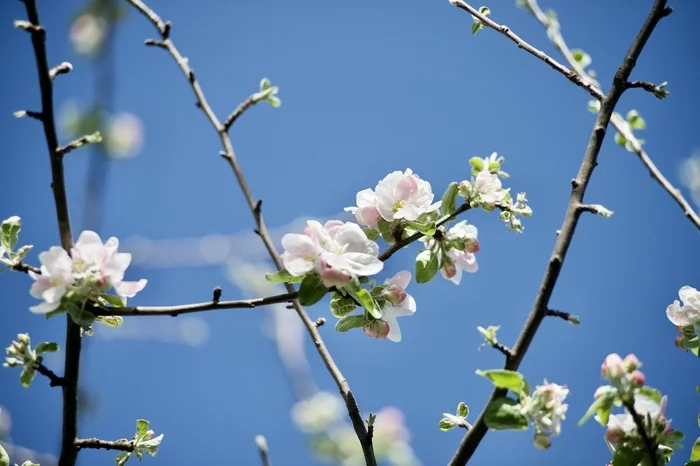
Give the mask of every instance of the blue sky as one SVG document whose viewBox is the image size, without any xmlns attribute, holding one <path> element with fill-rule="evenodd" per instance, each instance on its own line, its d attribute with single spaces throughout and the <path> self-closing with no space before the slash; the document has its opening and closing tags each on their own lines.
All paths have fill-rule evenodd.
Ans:
<svg viewBox="0 0 700 466">
<path fill-rule="evenodd" d="M 445 1 L 396 0 L 347 2 L 171 2 L 153 0 L 149 5 L 173 23 L 172 38 L 194 69 L 212 106 L 221 119 L 253 92 L 264 75 L 280 88 L 281 108 L 260 105 L 246 113 L 231 130 L 235 147 L 255 196 L 263 198 L 268 225 L 283 226 L 302 216 L 326 218 L 353 204 L 356 191 L 370 187 L 392 170 L 414 169 L 440 196 L 448 183 L 468 178 L 470 156 L 504 155 L 511 189 L 526 192 L 534 212 L 521 235 L 506 231 L 496 214 L 470 213 L 466 218 L 480 229 L 479 273 L 465 276 L 459 288 L 442 279 L 408 288 L 418 303 L 418 313 L 402 321 L 403 342 L 373 341 L 359 332 L 338 335 L 329 324 L 321 332 L 365 413 L 390 405 L 403 410 L 416 453 L 425 465 L 446 464 L 461 439 L 461 432 L 440 433 L 436 422 L 463 400 L 478 413 L 492 388 L 473 371 L 502 366 L 502 355 L 479 347 L 476 326 L 501 325 L 499 340 L 512 345 L 529 313 L 566 209 L 570 189 L 591 132 L 594 116 L 586 110 L 587 94 L 492 30 L 470 36 L 471 18 Z M 603 464 L 609 458 L 601 427 L 592 421 L 580 428 L 575 426 L 600 382 L 599 366 L 607 353 L 636 353 L 643 362 L 648 383 L 669 394 L 669 415 L 688 438 L 676 461 L 686 460 L 696 436 L 697 379 L 690 376 L 697 361 L 672 346 L 676 332 L 664 313 L 682 285 L 697 286 L 700 236 L 633 155 L 616 145 L 609 133 L 585 200 L 613 209 L 613 218 L 583 217 L 550 304 L 582 318 L 578 329 L 558 320 L 545 321 L 520 369 L 534 385 L 545 379 L 570 386 L 569 417 L 548 453 L 531 446 L 531 433 L 488 433 L 472 462 L 479 465 L 519 464 Z M 137 339 L 93 339 L 83 360 L 82 379 L 98 397 L 99 411 L 80 425 L 81 437 L 129 438 L 136 418 L 146 417 L 165 438 L 160 454 L 149 464 L 257 464 L 254 435 L 266 434 L 275 464 L 316 464 L 288 413 L 294 401 L 271 342 L 261 334 L 262 310 L 201 315 L 211 332 L 201 346 Z M 103 238 L 140 236 L 156 240 L 250 231 L 254 225 L 233 175 L 218 155 L 219 140 L 194 102 L 190 87 L 168 54 L 142 45 L 155 31 L 141 16 L 131 12 L 117 35 L 115 110 L 134 112 L 144 122 L 145 142 L 138 158 L 112 163 L 104 208 Z M 45 142 L 37 121 L 13 119 L 12 111 L 40 106 L 35 67 L 29 37 L 11 28 L 12 20 L 26 18 L 20 2 L 0 10 L 0 60 L 6 66 L 0 96 L 2 198 L 0 217 L 23 217 L 22 242 L 36 245 L 34 254 L 58 243 Z M 683 0 L 673 3 L 676 13 L 661 22 L 639 61 L 632 78 L 669 83 L 670 97 L 662 102 L 641 91 L 626 92 L 618 108 L 622 114 L 635 107 L 646 120 L 645 147 L 665 175 L 678 184 L 678 164 L 700 145 L 693 116 L 700 98 L 698 52 L 691 42 L 700 13 L 700 4 Z M 556 8 L 567 42 L 590 53 L 600 81 L 606 89 L 653 2 L 541 0 L 542 8 Z M 12 441 L 42 452 L 58 451 L 61 393 L 38 379 L 29 391 L 19 386 L 17 372 L 0 370 L 0 401 L 13 415 Z M 157 305 L 208 300 L 215 285 L 223 285 L 225 299 L 248 297 L 227 280 L 223 266 L 160 269 L 132 266 L 129 278 L 149 278 L 148 287 L 131 303 Z M 91 102 L 93 81 L 90 64 L 72 51 L 66 31 L 81 1 L 40 2 L 51 62 L 72 61 L 75 72 L 56 80 L 56 108 L 71 100 Z M 63 320 L 46 320 L 30 313 L 29 278 L 8 272 L 0 277 L 3 302 L 0 342 L 5 346 L 19 332 L 29 331 L 35 341 L 63 339 Z M 509 1 L 490 3 L 492 18 L 558 59 L 540 24 Z M 88 151 L 74 151 L 65 160 L 74 229 L 80 226 Z M 336 390 L 309 340 L 305 343 L 315 382 L 321 389 Z M 386 276 L 413 266 L 417 245 L 395 256 L 385 268 Z M 110 453 L 86 452 L 80 464 L 112 461 Z M 325 300 L 308 310 L 312 317 L 330 317 Z M 167 330 L 173 321 L 153 318 L 146 324 Z"/>
</svg>

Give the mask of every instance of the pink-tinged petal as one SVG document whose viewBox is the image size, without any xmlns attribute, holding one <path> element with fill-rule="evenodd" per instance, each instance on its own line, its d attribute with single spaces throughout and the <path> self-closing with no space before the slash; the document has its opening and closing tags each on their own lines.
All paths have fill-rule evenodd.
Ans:
<svg viewBox="0 0 700 466">
<path fill-rule="evenodd" d="M 307 260 L 302 257 L 295 256 L 288 253 L 283 253 L 281 257 L 285 268 L 291 275 L 296 276 L 302 276 L 312 271 L 314 267 L 314 262 Z"/>
<path fill-rule="evenodd" d="M 328 233 L 331 238 L 334 238 L 337 231 L 337 230 L 345 224 L 345 222 L 338 220 L 330 220 L 325 223 L 323 227 Z"/>
<path fill-rule="evenodd" d="M 404 219 L 408 221 L 415 221 L 424 211 L 420 208 L 412 204 L 408 204 L 403 207 L 397 210 L 393 215 L 393 219 Z"/>
<path fill-rule="evenodd" d="M 35 298 L 39 299 L 43 299 L 43 293 L 47 290 L 52 286 L 50 278 L 43 277 L 37 275 L 36 281 L 32 285 L 30 289 L 30 295 Z"/>
<path fill-rule="evenodd" d="M 58 246 L 52 246 L 49 250 L 39 254 L 39 259 L 42 264 L 42 270 L 46 270 L 47 274 L 56 279 L 66 282 L 72 282 L 72 276 L 71 272 L 72 266 L 72 260 L 66 251 L 62 248 Z"/>
<path fill-rule="evenodd" d="M 345 271 L 322 265 L 322 271 L 320 277 L 324 285 L 329 288 L 334 287 L 341 288 L 349 282 L 351 278 L 350 274 Z"/>
<path fill-rule="evenodd" d="M 389 331 L 386 338 L 393 342 L 399 343 L 402 339 L 401 331 L 397 321 L 396 317 L 388 313 L 384 313 L 386 314 L 382 317 L 387 321 L 388 328 L 389 326 Z"/>
<path fill-rule="evenodd" d="M 357 207 L 361 208 L 374 207 L 377 201 L 377 197 L 373 190 L 369 189 L 365 189 L 357 193 L 356 198 Z"/>
<path fill-rule="evenodd" d="M 373 338 L 382 339 L 386 338 L 390 331 L 390 326 L 384 321 L 380 320 L 376 320 L 371 323 L 363 328 L 363 332 L 367 335 Z"/>
<path fill-rule="evenodd" d="M 364 207 L 354 212 L 357 220 L 361 224 L 369 226 L 373 226 L 377 224 L 381 217 L 380 213 L 375 206 L 370 207 Z"/>
<path fill-rule="evenodd" d="M 462 269 L 456 266 L 454 269 L 448 268 L 447 272 L 444 267 L 439 270 L 443 276 L 443 277 L 451 281 L 456 285 L 460 284 L 462 276 Z"/>
<path fill-rule="evenodd" d="M 315 246 L 312 238 L 306 235 L 290 233 L 283 236 L 281 242 L 286 252 L 294 256 L 301 257 L 310 254 L 315 255 L 314 250 Z"/>
<path fill-rule="evenodd" d="M 349 206 L 351 207 L 346 207 L 345 206 L 344 211 L 349 212 L 353 214 L 355 214 L 359 209 L 360 208 L 353 206 Z"/>
<path fill-rule="evenodd" d="M 403 289 L 407 288 L 407 287 L 411 280 L 412 276 L 409 271 L 404 270 L 399 272 L 388 280 L 388 284 L 397 286 Z"/>
<path fill-rule="evenodd" d="M 418 177 L 412 175 L 408 175 L 403 177 L 394 190 L 394 194 L 397 200 L 407 200 L 418 188 Z"/>
<path fill-rule="evenodd" d="M 383 269 L 384 263 L 377 258 L 376 256 L 362 253 L 351 253 L 353 252 L 343 254 L 342 259 L 349 264 L 349 267 L 340 267 L 360 276 L 368 276 L 377 274 Z M 335 259 L 332 259 L 327 262 L 334 267 L 337 267 L 331 261 Z"/>
<path fill-rule="evenodd" d="M 314 220 L 307 221 L 307 226 L 305 230 L 305 235 L 309 236 L 315 242 L 325 249 L 332 248 L 333 244 L 332 238 L 329 234 L 319 222 Z"/>
<path fill-rule="evenodd" d="M 110 256 L 116 253 L 118 249 L 119 243 L 119 239 L 115 237 L 111 237 L 105 242 L 104 246 L 106 251 L 106 256 Z"/>
<path fill-rule="evenodd" d="M 123 280 L 125 272 L 130 264 L 132 258 L 130 253 L 116 253 L 105 261 L 101 269 L 104 276 L 113 284 L 118 283 Z"/>
<path fill-rule="evenodd" d="M 75 247 L 79 252 L 81 259 L 89 263 L 100 263 L 104 258 L 106 251 L 101 239 L 97 233 L 89 230 L 84 230 L 75 245 Z"/>
<path fill-rule="evenodd" d="M 127 298 L 131 298 L 135 296 L 139 292 L 144 289 L 147 284 L 147 279 L 141 279 L 137 282 L 129 281 L 122 281 L 115 285 L 114 286 L 115 291 L 120 297 Z"/>
<path fill-rule="evenodd" d="M 53 311 L 57 309 L 61 301 L 52 303 L 43 302 L 35 306 L 30 307 L 29 310 L 34 313 L 39 314 L 46 314 Z"/>
<path fill-rule="evenodd" d="M 60 302 L 61 298 L 65 295 L 66 291 L 66 286 L 60 283 L 59 285 L 48 288 L 43 292 L 41 296 L 45 301 L 49 303 L 53 303 Z"/>
<path fill-rule="evenodd" d="M 415 300 L 411 295 L 407 295 L 406 299 L 398 306 L 393 306 L 392 310 L 395 316 L 409 316 L 415 314 L 417 308 Z"/>
<path fill-rule="evenodd" d="M 348 222 L 337 229 L 334 239 L 337 244 L 346 247 L 343 249 L 347 252 L 367 253 L 373 251 L 372 243 L 376 245 L 376 243 L 369 241 L 366 235 L 359 225 L 354 223 Z"/>
</svg>

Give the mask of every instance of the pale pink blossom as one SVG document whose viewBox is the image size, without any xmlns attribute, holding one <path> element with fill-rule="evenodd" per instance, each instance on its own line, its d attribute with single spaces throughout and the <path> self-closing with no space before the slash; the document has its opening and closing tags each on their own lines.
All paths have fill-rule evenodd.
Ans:
<svg viewBox="0 0 700 466">
<path fill-rule="evenodd" d="M 357 193 L 356 198 L 357 207 L 346 207 L 344 210 L 354 214 L 359 224 L 373 227 L 376 226 L 381 217 L 381 216 L 377 208 L 377 198 L 373 190 L 369 189 L 365 189 Z"/>
<path fill-rule="evenodd" d="M 388 221 L 403 219 L 409 221 L 416 221 L 422 214 L 436 211 L 441 206 L 441 200 L 433 204 L 434 195 L 429 182 L 420 179 L 418 175 L 414 174 L 410 168 L 403 172 L 395 171 L 386 176 L 383 180 L 379 182 L 375 189 L 377 208 L 381 216 Z"/>
<path fill-rule="evenodd" d="M 30 290 L 31 296 L 45 301 L 29 308 L 32 312 L 44 314 L 56 310 L 59 305 L 69 286 L 75 282 L 72 270 L 72 262 L 70 257 L 64 249 L 58 246 L 53 246 L 49 250 L 39 254 L 39 260 L 41 264 L 41 275 L 29 270 L 29 275 L 35 280 Z"/>
<path fill-rule="evenodd" d="M 675 326 L 684 326 L 693 325 L 700 320 L 700 292 L 696 289 L 689 286 L 683 286 L 679 291 L 679 296 L 683 304 L 677 300 L 667 307 L 667 317 Z"/>
<path fill-rule="evenodd" d="M 494 203 L 502 201 L 508 193 L 511 188 L 503 189 L 502 184 L 497 174 L 494 174 L 487 170 L 483 170 L 476 175 L 475 186 L 480 195 L 482 201 L 490 203 Z"/>
<path fill-rule="evenodd" d="M 397 317 L 413 315 L 416 311 L 416 303 L 413 297 L 405 291 L 411 279 L 411 273 L 407 271 L 401 271 L 385 282 L 388 286 L 384 291 L 384 295 L 388 301 L 382 312 L 382 320 L 387 323 L 389 330 L 385 337 L 394 342 L 401 342 L 401 335 L 400 328 L 397 321 Z"/>
</svg>

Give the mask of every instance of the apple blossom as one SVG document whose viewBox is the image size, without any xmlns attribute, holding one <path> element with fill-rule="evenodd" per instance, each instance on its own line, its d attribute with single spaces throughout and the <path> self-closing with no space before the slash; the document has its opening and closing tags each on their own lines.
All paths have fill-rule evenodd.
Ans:
<svg viewBox="0 0 700 466">
<path fill-rule="evenodd" d="M 333 282 L 335 287 L 340 282 L 347 283 L 351 275 L 362 276 L 374 275 L 382 270 L 384 264 L 377 258 L 379 249 L 377 244 L 369 239 L 359 226 L 355 223 L 332 220 L 323 225 L 316 221 L 309 220 L 304 234 L 286 234 L 282 239 L 282 244 L 285 250 L 281 257 L 287 271 L 294 276 L 302 276 L 313 271 L 317 272 L 326 283 Z"/>
<path fill-rule="evenodd" d="M 474 183 L 476 189 L 479 194 L 481 199 L 483 202 L 492 203 L 501 202 L 508 194 L 511 188 L 505 189 L 502 188 L 502 184 L 498 176 L 498 175 L 492 173 L 487 170 L 483 170 L 477 175 Z"/>
<path fill-rule="evenodd" d="M 29 292 L 33 297 L 45 300 L 40 304 L 30 307 L 30 311 L 36 313 L 45 314 L 58 308 L 64 295 L 68 289 L 74 282 L 71 259 L 67 252 L 62 248 L 58 246 L 53 246 L 49 250 L 39 254 L 39 260 L 41 264 L 41 275 L 29 270 L 30 277 L 35 280 Z"/>
<path fill-rule="evenodd" d="M 480 244 L 477 239 L 478 231 L 476 227 L 472 225 L 468 225 L 465 219 L 450 228 L 446 233 L 442 233 L 442 237 L 439 241 L 434 238 L 426 237 L 420 238 L 427 248 L 432 250 L 436 245 L 437 240 L 441 243 L 440 253 L 441 266 L 440 270 L 443 277 L 458 285 L 460 284 L 463 270 L 470 273 L 478 272 L 478 264 L 474 253 L 480 251 Z"/>
<path fill-rule="evenodd" d="M 416 303 L 413 297 L 405 291 L 411 279 L 411 273 L 405 270 L 399 272 L 391 278 L 386 280 L 385 285 L 387 285 L 381 295 L 386 298 L 387 302 L 382 311 L 381 324 L 375 325 L 371 324 L 366 327 L 365 333 L 376 338 L 387 338 L 394 342 L 401 342 L 401 333 L 396 317 L 413 315 L 416 311 Z"/>
<path fill-rule="evenodd" d="M 73 23 L 70 28 L 69 37 L 75 48 L 78 53 L 86 55 L 92 55 L 100 48 L 106 35 L 107 25 L 105 20 L 90 13 L 86 13 L 79 16 Z"/>
<path fill-rule="evenodd" d="M 630 381 L 633 386 L 640 387 L 644 385 L 645 383 L 645 377 L 644 373 L 638 370 L 634 370 L 630 375 Z"/>
<path fill-rule="evenodd" d="M 661 399 L 661 403 L 656 402 L 650 398 L 640 394 L 634 395 L 634 409 L 639 415 L 644 416 L 649 415 L 652 421 L 659 420 L 663 420 L 663 416 L 667 402 L 667 397 L 665 396 Z M 625 410 L 625 413 L 610 415 L 607 424 L 608 431 L 613 431 L 608 435 L 618 439 L 624 435 L 629 435 L 635 432 L 637 428 L 635 421 L 631 414 Z M 595 417 L 600 423 L 600 418 L 597 414 Z M 619 435 L 621 431 L 623 435 Z"/>
<path fill-rule="evenodd" d="M 603 377 L 611 379 L 617 379 L 621 377 L 624 371 L 622 358 L 616 353 L 612 353 L 605 358 L 604 362 L 601 367 L 601 372 Z"/>
<path fill-rule="evenodd" d="M 398 171 L 392 172 L 377 184 L 374 191 L 367 189 L 359 192 L 356 197 L 357 207 L 348 207 L 344 209 L 353 213 L 361 225 L 375 226 L 381 218 L 389 222 L 399 220 L 415 221 L 423 214 L 437 211 L 441 205 L 442 201 L 433 204 L 434 195 L 429 182 L 420 179 L 418 175 L 414 174 L 410 168 L 404 172 Z"/>
<path fill-rule="evenodd" d="M 543 385 L 537 386 L 531 397 L 526 397 L 522 403 L 521 413 L 528 417 L 535 427 L 536 434 L 544 434 L 547 436 L 559 436 L 561 429 L 561 423 L 565 418 L 565 414 L 568 409 L 568 405 L 563 403 L 569 392 L 566 386 L 562 386 L 552 383 L 548 383 L 546 379 Z"/>
<path fill-rule="evenodd" d="M 683 305 L 677 300 L 667 307 L 667 317 L 675 326 L 684 326 L 693 325 L 700 320 L 700 292 L 696 289 L 689 286 L 683 286 L 679 291 L 679 296 Z"/>
</svg>

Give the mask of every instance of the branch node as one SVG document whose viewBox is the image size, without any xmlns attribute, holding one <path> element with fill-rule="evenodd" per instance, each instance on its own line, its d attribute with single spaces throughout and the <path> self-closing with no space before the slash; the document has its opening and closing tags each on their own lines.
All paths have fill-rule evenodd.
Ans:
<svg viewBox="0 0 700 466">
<path fill-rule="evenodd" d="M 325 325 L 326 321 L 327 320 L 323 317 L 319 317 L 314 323 L 315 326 L 318 327 Z"/>
<path fill-rule="evenodd" d="M 154 46 L 163 48 L 167 48 L 163 41 L 156 40 L 151 38 L 144 40 L 144 44 L 147 46 Z"/>
<path fill-rule="evenodd" d="M 506 357 L 506 361 L 509 361 L 513 356 L 512 351 L 506 346 L 496 341 L 491 345 L 491 346 L 495 349 L 500 352 Z"/>
<path fill-rule="evenodd" d="M 52 80 L 57 76 L 63 74 L 67 74 L 72 71 L 73 67 L 71 63 L 67 62 L 62 62 L 62 63 L 53 68 L 49 71 L 49 75 Z"/>
<path fill-rule="evenodd" d="M 673 7 L 667 7 L 662 11 L 661 18 L 662 18 L 666 17 L 673 13 L 674 10 Z"/>
<path fill-rule="evenodd" d="M 170 20 L 169 20 L 164 23 L 164 24 L 160 32 L 163 39 L 165 40 L 169 39 L 169 35 L 171 30 L 172 24 Z"/>
<path fill-rule="evenodd" d="M 216 304 L 218 304 L 220 300 L 222 294 L 222 290 L 220 286 L 216 286 L 213 291 L 213 297 L 212 302 Z"/>
<path fill-rule="evenodd" d="M 14 20 L 14 27 L 32 33 L 45 33 L 43 26 L 33 24 L 29 21 L 23 20 Z"/>
<path fill-rule="evenodd" d="M 258 199 L 253 209 L 254 214 L 257 216 L 260 214 L 263 201 L 262 199 Z"/>
</svg>

